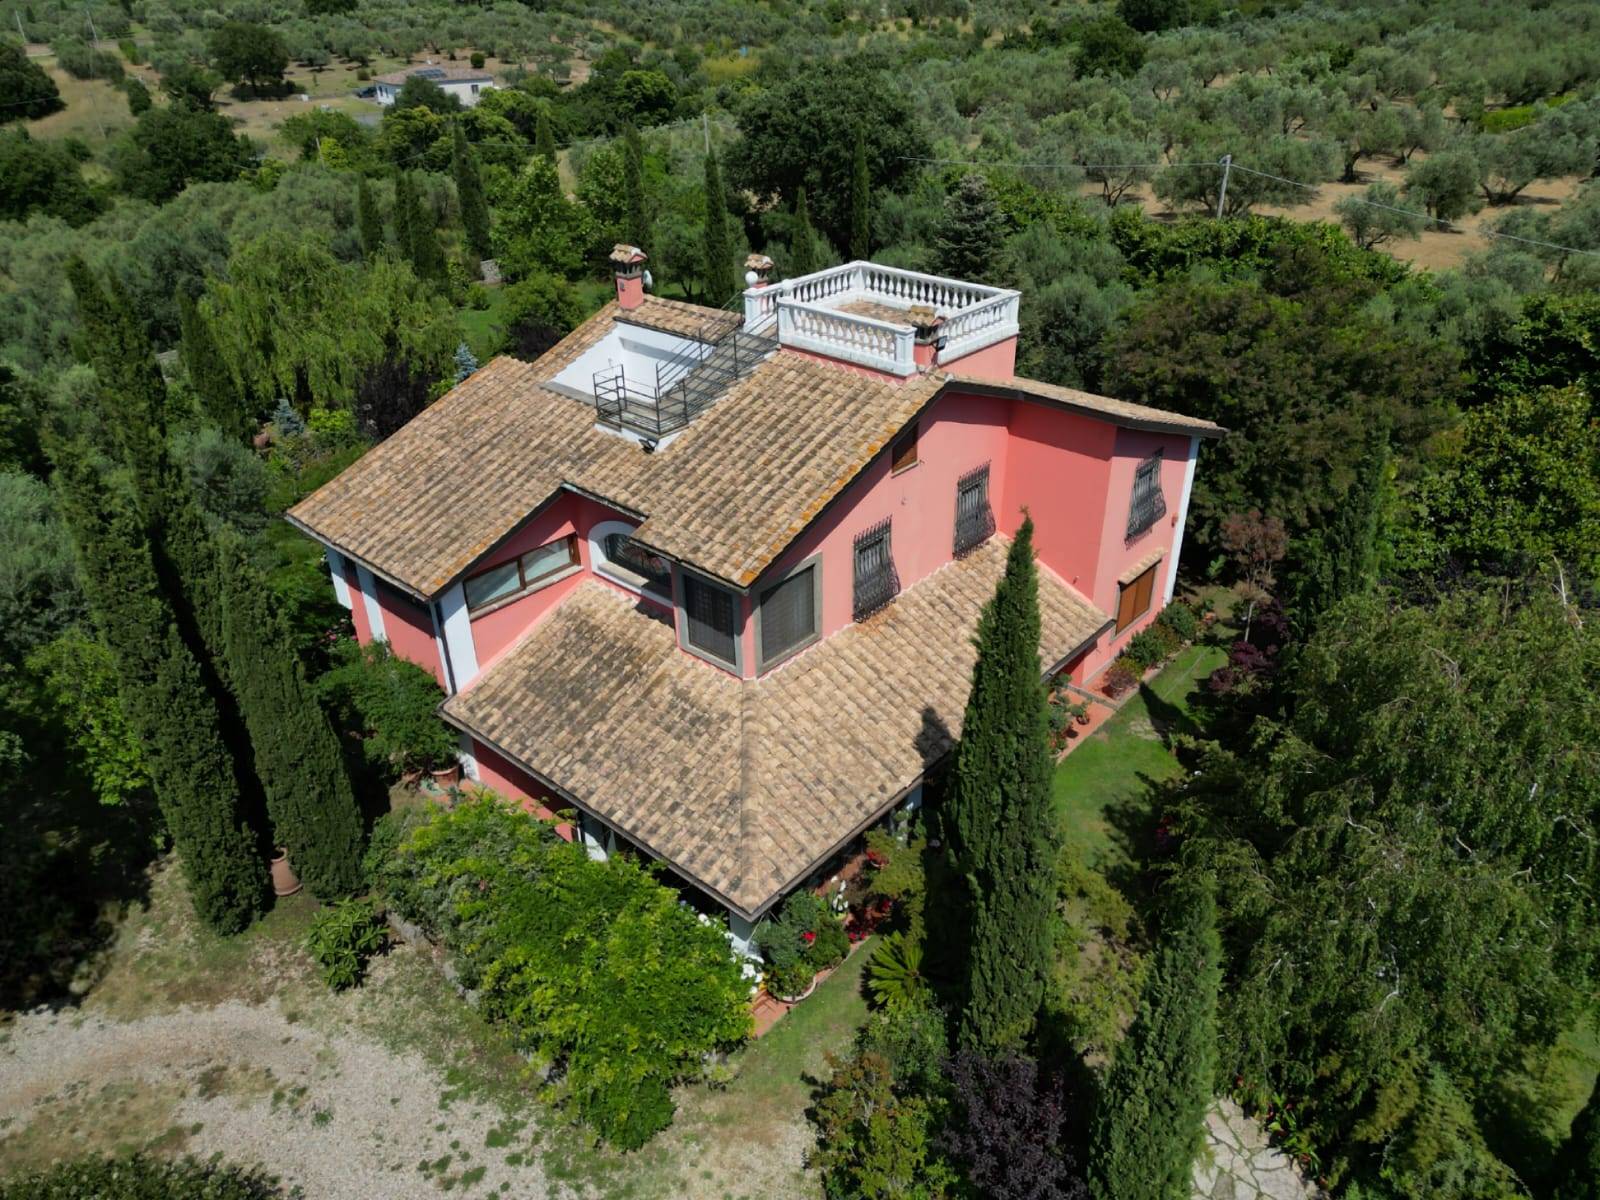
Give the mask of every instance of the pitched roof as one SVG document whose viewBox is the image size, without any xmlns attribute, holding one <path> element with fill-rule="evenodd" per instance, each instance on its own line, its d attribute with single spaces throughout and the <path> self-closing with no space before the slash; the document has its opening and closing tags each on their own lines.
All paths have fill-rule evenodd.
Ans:
<svg viewBox="0 0 1600 1200">
<path fill-rule="evenodd" d="M 716 577 L 743 584 L 753 579 L 939 388 L 933 376 L 898 385 L 869 379 L 796 355 L 774 355 L 656 453 L 595 427 L 594 406 L 548 388 L 548 381 L 607 334 L 621 309 L 609 303 L 533 365 L 505 357 L 493 360 L 287 513 L 291 520 L 415 595 L 433 597 L 567 483 L 646 517 L 639 539 Z"/>
<path fill-rule="evenodd" d="M 739 680 L 682 654 L 671 624 L 657 610 L 599 582 L 587 582 L 473 684 L 444 704 L 445 716 L 515 760 L 750 917 L 878 817 L 950 748 L 960 729 L 976 654 L 972 639 L 978 616 L 1003 572 L 1008 542 L 1000 536 L 924 579 L 871 619 L 826 638 L 759 680 Z M 1110 619 L 1050 572 L 1040 569 L 1043 667 L 1055 666 L 1099 633 Z"/>
<path fill-rule="evenodd" d="M 532 365 L 506 357 L 494 359 L 289 512 L 289 519 L 413 595 L 430 599 L 455 580 L 566 484 L 640 516 L 639 541 L 739 587 L 749 585 L 919 411 L 952 381 L 976 393 L 1040 399 L 1137 427 L 1216 436 L 1223 431 L 1213 423 L 1021 378 L 1003 382 L 935 372 L 892 383 L 794 354 L 776 353 L 654 453 L 597 427 L 593 404 L 551 386 L 551 380 L 623 321 L 679 332 L 737 325 L 738 317 L 722 311 L 648 296 L 636 310 L 608 303 Z"/>
<path fill-rule="evenodd" d="M 1108 418 L 1121 425 L 1164 432 L 1176 432 L 1218 439 L 1226 434 L 1226 429 L 1212 421 L 1023 377 L 1005 380 L 951 373 L 949 379 L 979 394 L 1025 397 L 1049 401 L 1066 408 Z"/>
<path fill-rule="evenodd" d="M 634 309 L 618 309 L 614 315 L 616 320 L 646 327 L 681 336 L 715 340 L 743 324 L 742 314 L 663 298 L 647 294 Z"/>
</svg>

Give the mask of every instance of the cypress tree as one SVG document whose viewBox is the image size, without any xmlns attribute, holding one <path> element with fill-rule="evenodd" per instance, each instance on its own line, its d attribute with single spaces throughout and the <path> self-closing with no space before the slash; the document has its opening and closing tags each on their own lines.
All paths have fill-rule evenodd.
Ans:
<svg viewBox="0 0 1600 1200">
<path fill-rule="evenodd" d="M 708 301 L 719 305 L 731 296 L 737 288 L 734 270 L 732 242 L 729 230 L 727 210 L 719 165 L 714 151 L 706 156 L 704 168 L 704 185 L 705 207 L 703 238 L 704 283 Z"/>
<path fill-rule="evenodd" d="M 240 819 L 239 792 L 216 708 L 162 594 L 134 500 L 125 478 L 113 477 L 85 439 L 48 438 L 65 520 L 74 544 L 95 623 L 117 660 L 122 704 L 128 720 L 149 753 L 157 799 L 178 852 L 197 914 L 210 928 L 225 934 L 243 929 L 259 914 L 265 895 L 265 871 L 251 833 Z"/>
<path fill-rule="evenodd" d="M 446 273 L 443 251 L 435 232 L 436 216 L 426 198 L 421 194 L 409 172 L 403 172 L 399 178 L 404 184 L 403 190 L 397 182 L 397 226 L 403 223 L 402 245 L 419 279 L 432 282 L 443 281 Z"/>
<path fill-rule="evenodd" d="M 221 354 L 209 320 L 187 293 L 180 291 L 178 295 L 181 340 L 180 351 L 192 387 L 208 420 L 229 436 L 242 439 L 253 433 L 254 419 L 241 400 L 235 381 Z"/>
<path fill-rule="evenodd" d="M 1551 1179 L 1550 1200 L 1600 1200 L 1600 1083 L 1597 1083 L 1586 1104 L 1574 1120 L 1568 1137 L 1557 1154 Z"/>
<path fill-rule="evenodd" d="M 991 1053 L 1019 1048 L 1030 1036 L 1045 993 L 1050 964 L 1056 845 L 1050 798 L 1051 762 L 1045 689 L 1039 655 L 1040 621 L 1031 519 L 1025 520 L 1009 550 L 1004 577 L 980 616 L 976 637 L 977 653 L 946 812 L 946 829 L 954 867 L 964 881 L 967 918 L 966 977 L 968 998 L 959 1029 L 961 1047 Z"/>
<path fill-rule="evenodd" d="M 369 260 L 382 252 L 385 242 L 384 225 L 375 199 L 364 175 L 359 175 L 357 187 L 357 214 L 359 239 L 364 253 Z"/>
<path fill-rule="evenodd" d="M 417 234 L 422 218 L 414 184 L 409 172 L 401 171 L 396 175 L 393 217 L 399 254 L 407 261 L 414 264 L 416 260 L 418 239 Z"/>
<path fill-rule="evenodd" d="M 224 533 L 219 549 L 224 607 L 224 635 L 271 822 L 276 844 L 286 847 L 299 876 L 318 897 L 347 895 L 359 887 L 362 820 L 338 739 L 309 685 L 269 600 L 270 591 L 236 534 Z"/>
<path fill-rule="evenodd" d="M 1221 977 L 1213 881 L 1202 879 L 1176 888 L 1169 900 L 1162 934 L 1134 1023 L 1116 1050 L 1095 1115 L 1089 1160 L 1090 1183 L 1096 1200 L 1186 1200 L 1190 1196 L 1192 1164 L 1201 1144 L 1204 1116 L 1211 1102 L 1216 1059 L 1216 1006 Z"/>
<path fill-rule="evenodd" d="M 854 149 L 851 184 L 851 216 L 850 255 L 852 259 L 861 260 L 869 258 L 871 249 L 871 181 L 868 169 L 865 138 L 858 135 Z"/>
<path fill-rule="evenodd" d="M 476 154 L 466 139 L 462 125 L 458 122 L 453 126 L 452 166 L 467 244 L 478 259 L 490 258 L 492 251 L 490 237 L 490 214 L 484 195 Z"/>
<path fill-rule="evenodd" d="M 182 465 L 173 458 L 169 444 L 169 395 L 149 338 L 133 314 L 131 304 L 113 279 L 103 290 L 87 267 L 79 261 L 69 264 L 69 277 L 88 338 L 87 353 L 100 384 L 96 392 L 103 430 L 115 437 L 120 461 L 133 475 L 135 506 L 141 514 L 159 582 L 174 605 L 179 629 L 201 666 L 221 667 L 223 659 L 220 612 L 213 549 L 205 518 Z"/>
<path fill-rule="evenodd" d="M 534 146 L 536 154 L 546 159 L 553 165 L 557 165 L 557 150 L 548 111 L 541 107 L 536 119 Z"/>
<path fill-rule="evenodd" d="M 625 240 L 636 246 L 644 247 L 649 238 L 649 220 L 643 180 L 643 151 L 641 138 L 636 128 L 630 125 L 624 130 L 624 160 Z"/>
<path fill-rule="evenodd" d="M 790 249 L 790 268 L 792 276 L 799 277 L 816 271 L 819 266 L 815 231 L 810 220 L 806 191 L 802 185 L 797 191 L 794 216 L 795 222 Z"/>
<path fill-rule="evenodd" d="M 1292 543 L 1284 575 L 1283 596 L 1287 616 L 1300 636 L 1308 636 L 1320 615 L 1344 598 L 1364 591 L 1376 580 L 1379 531 L 1388 495 L 1389 445 L 1387 431 L 1378 427 L 1369 432 L 1351 484 L 1322 527 L 1312 529 Z"/>
</svg>

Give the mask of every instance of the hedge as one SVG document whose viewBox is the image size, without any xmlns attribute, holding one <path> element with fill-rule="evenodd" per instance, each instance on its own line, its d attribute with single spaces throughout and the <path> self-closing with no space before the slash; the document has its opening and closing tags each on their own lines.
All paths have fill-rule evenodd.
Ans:
<svg viewBox="0 0 1600 1200">
<path fill-rule="evenodd" d="M 482 1011 L 509 1030 L 519 1047 L 551 1070 L 558 1098 L 613 1145 L 635 1149 L 670 1123 L 675 1109 L 669 1090 L 675 1083 L 701 1075 L 711 1053 L 740 1043 L 750 1032 L 749 986 L 720 923 L 698 915 L 655 878 L 655 868 L 620 856 L 595 862 L 581 846 L 562 841 L 547 824 L 487 793 L 446 808 L 431 806 L 408 817 L 386 818 L 392 827 L 375 833 L 368 869 L 394 912 L 424 928 L 448 948 L 465 987 L 477 989 Z"/>
<path fill-rule="evenodd" d="M 149 1200 L 273 1200 L 300 1193 L 284 1193 L 274 1179 L 258 1170 L 187 1158 L 168 1162 L 135 1154 L 124 1158 L 80 1158 L 56 1165 L 48 1170 L 0 1182 L 0 1200 Z"/>
</svg>

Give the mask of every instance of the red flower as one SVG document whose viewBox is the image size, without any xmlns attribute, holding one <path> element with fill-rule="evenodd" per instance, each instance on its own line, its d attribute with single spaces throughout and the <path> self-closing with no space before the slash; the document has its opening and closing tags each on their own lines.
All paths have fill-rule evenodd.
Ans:
<svg viewBox="0 0 1600 1200">
<path fill-rule="evenodd" d="M 808 944 L 814 943 L 816 936 L 815 932 L 808 931 L 802 934 L 802 940 Z"/>
</svg>

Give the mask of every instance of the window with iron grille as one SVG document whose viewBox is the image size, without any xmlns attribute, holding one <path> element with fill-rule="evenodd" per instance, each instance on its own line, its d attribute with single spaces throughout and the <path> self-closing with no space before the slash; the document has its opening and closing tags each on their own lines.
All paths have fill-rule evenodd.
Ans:
<svg viewBox="0 0 1600 1200">
<path fill-rule="evenodd" d="M 854 619 L 860 621 L 885 607 L 898 594 L 899 582 L 892 554 L 890 520 L 886 519 L 858 535 L 854 541 L 854 574 L 853 605 Z"/>
<path fill-rule="evenodd" d="M 1158 452 L 1140 463 L 1136 469 L 1126 537 L 1130 539 L 1150 528 L 1165 515 L 1167 510 L 1160 485 L 1160 474 L 1163 456 Z"/>
<path fill-rule="evenodd" d="M 671 566 L 665 558 L 646 550 L 625 533 L 613 532 L 604 537 L 604 553 L 607 561 L 658 586 L 671 589 Z"/>
<path fill-rule="evenodd" d="M 736 622 L 737 602 L 732 593 L 684 572 L 683 579 L 684 613 L 684 639 L 690 648 L 731 668 L 737 668 Z"/>
<path fill-rule="evenodd" d="M 962 475 L 957 484 L 954 542 L 954 555 L 961 557 L 988 539 L 995 532 L 995 523 L 989 501 L 989 463 Z"/>
<path fill-rule="evenodd" d="M 814 640 L 818 634 L 818 569 L 814 561 L 761 593 L 758 618 L 761 666 L 763 670 Z"/>
</svg>

